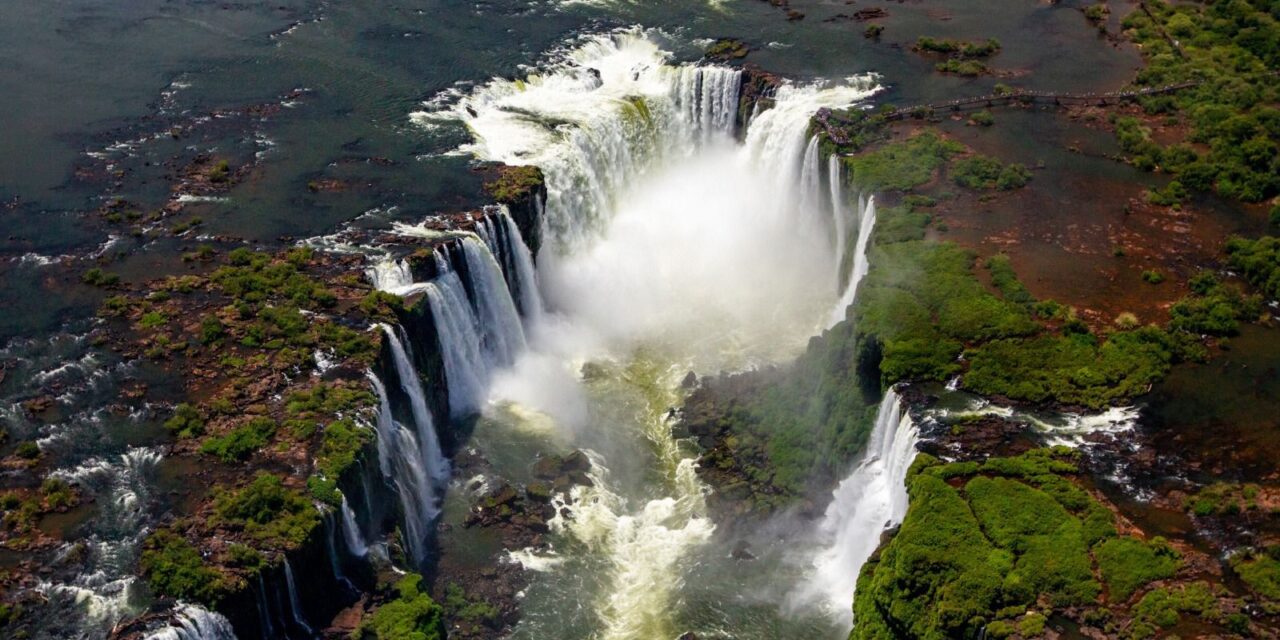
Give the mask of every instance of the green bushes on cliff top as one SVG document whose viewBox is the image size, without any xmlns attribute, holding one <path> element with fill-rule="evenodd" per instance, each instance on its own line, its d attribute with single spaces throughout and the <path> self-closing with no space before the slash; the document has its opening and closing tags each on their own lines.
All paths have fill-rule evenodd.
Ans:
<svg viewBox="0 0 1280 640">
<path fill-rule="evenodd" d="M 159 529 L 149 536 L 144 544 L 140 560 L 140 568 L 152 591 L 158 594 L 210 605 L 221 599 L 232 586 L 226 577 L 205 562 L 197 549 L 181 535 L 168 529 Z"/>
<path fill-rule="evenodd" d="M 251 483 L 240 489 L 219 489 L 215 491 L 212 524 L 242 531 L 264 545 L 280 549 L 292 549 L 302 545 L 320 521 L 319 513 L 309 500 L 298 491 L 285 487 L 278 476 L 263 472 L 258 474 Z"/>
<path fill-rule="evenodd" d="M 906 191 L 930 181 L 938 167 L 952 156 L 965 150 L 962 144 L 945 139 L 933 132 L 924 132 L 906 140 L 887 144 L 873 151 L 851 157 L 844 158 L 850 182 L 861 191 Z"/>
<path fill-rule="evenodd" d="M 443 608 L 431 599 L 421 588 L 422 577 L 417 574 L 408 574 L 396 584 L 397 598 L 380 606 L 363 620 L 351 637 L 356 640 L 442 640 L 447 636 L 443 615 Z"/>
<path fill-rule="evenodd" d="M 1012 458 L 994 458 L 984 462 L 943 463 L 922 453 L 908 473 L 909 510 L 897 534 L 862 569 L 855 594 L 853 639 L 886 639 L 908 636 L 929 639 L 975 637 L 985 628 L 997 635 L 1025 622 L 1030 630 L 1036 620 L 1014 620 L 1039 601 L 1056 607 L 1093 606 L 1102 590 L 1094 576 L 1095 562 L 1111 591 L 1111 602 L 1123 591 L 1125 596 L 1154 580 L 1172 575 L 1177 563 L 1162 547 L 1127 538 L 1117 538 L 1110 512 L 1076 485 L 1069 477 L 1075 468 L 1073 451 L 1040 449 Z"/>
</svg>

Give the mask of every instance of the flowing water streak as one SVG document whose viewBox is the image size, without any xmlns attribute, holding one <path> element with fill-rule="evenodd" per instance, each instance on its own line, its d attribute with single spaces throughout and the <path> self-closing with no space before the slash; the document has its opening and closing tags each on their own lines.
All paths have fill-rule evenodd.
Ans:
<svg viewBox="0 0 1280 640">
<path fill-rule="evenodd" d="M 865 205 L 859 202 L 861 208 L 857 240 L 854 249 L 852 269 L 847 283 L 839 301 L 833 310 L 827 324 L 829 328 L 845 318 L 848 308 L 855 300 L 860 282 L 869 270 L 869 260 L 867 253 L 870 237 L 876 221 L 876 209 L 874 196 L 868 196 Z"/>
<path fill-rule="evenodd" d="M 498 217 L 506 232 L 509 246 L 508 254 L 511 260 L 520 297 L 520 308 L 529 326 L 535 325 L 541 322 L 545 310 L 534 265 L 532 255 L 517 226 L 504 205 Z"/>
<path fill-rule="evenodd" d="M 683 456 L 671 432 L 671 423 L 664 410 L 679 401 L 676 391 L 677 367 L 662 371 L 655 364 L 639 360 L 623 373 L 623 382 L 646 393 L 646 404 L 640 412 L 643 435 L 652 445 L 661 474 L 669 485 L 669 496 L 648 500 L 637 510 L 610 488 L 614 485 L 604 459 L 592 452 L 591 486 L 575 488 L 572 492 L 571 520 L 558 516 L 550 522 L 553 530 L 566 532 L 609 560 L 608 586 L 603 590 L 598 610 L 605 627 L 597 637 L 608 640 L 672 637 L 677 631 L 671 627 L 671 602 L 683 583 L 681 564 L 691 547 L 708 542 L 715 528 L 706 512 L 705 496 L 708 490 L 697 476 L 695 459 Z"/>
<path fill-rule="evenodd" d="M 471 237 L 465 237 L 461 242 L 475 297 L 474 307 L 477 312 L 477 324 L 482 330 L 482 350 L 488 361 L 490 370 L 511 365 L 517 356 L 525 347 L 525 337 L 518 313 L 500 267 L 493 255 L 482 243 Z"/>
<path fill-rule="evenodd" d="M 438 485 L 447 481 L 449 476 L 449 463 L 442 453 L 432 414 L 426 403 L 426 398 L 419 376 L 408 351 L 408 339 L 401 340 L 402 328 L 392 329 L 389 325 L 381 324 L 391 349 L 396 370 L 402 389 L 410 399 L 411 410 L 415 420 L 416 434 L 421 450 L 421 457 L 425 470 L 431 479 Z"/>
<path fill-rule="evenodd" d="M 355 514 L 343 494 L 340 507 L 341 523 L 343 536 L 348 550 L 351 554 L 357 557 L 365 557 L 369 550 L 357 522 Z"/>
<path fill-rule="evenodd" d="M 817 602 L 839 617 L 848 626 L 852 624 L 850 605 L 861 566 L 878 546 L 882 531 L 901 522 L 906 513 L 908 500 L 905 484 L 906 473 L 915 457 L 919 432 L 910 415 L 903 413 L 898 394 L 891 388 L 885 395 L 879 407 L 876 422 L 862 458 L 851 474 L 836 487 L 819 529 L 825 545 L 813 563 L 814 571 L 807 584 L 803 585 L 794 598 L 801 602 Z"/>
<path fill-rule="evenodd" d="M 392 482 L 399 497 L 407 531 L 409 553 L 416 566 L 425 560 L 425 543 L 431 522 L 439 512 L 439 499 L 432 487 L 425 464 L 421 457 L 421 448 L 412 432 L 407 429 L 394 419 L 386 390 L 380 379 L 370 371 L 365 373 L 379 400 L 379 410 L 376 421 L 377 445 L 381 470 L 384 477 Z M 344 512 L 344 521 L 348 511 L 348 507 Z"/>
<path fill-rule="evenodd" d="M 179 603 L 172 614 L 174 618 L 170 625 L 152 632 L 145 636 L 144 640 L 236 640 L 236 636 L 229 621 L 224 616 L 195 605 Z"/>
<path fill-rule="evenodd" d="M 836 245 L 836 288 L 840 287 L 844 280 L 841 270 L 844 264 L 848 230 L 848 223 L 845 211 L 845 203 L 847 196 L 842 178 L 841 160 L 839 155 L 832 153 L 828 158 L 828 183 L 832 208 L 832 216 Z"/>
<path fill-rule="evenodd" d="M 448 392 L 450 414 L 454 417 L 461 417 L 475 413 L 483 405 L 490 375 L 490 365 L 482 350 L 481 331 L 459 275 L 453 270 L 441 272 L 433 281 L 423 286 L 436 328 L 444 366 Z"/>
<path fill-rule="evenodd" d="M 307 632 L 308 636 L 316 636 L 314 630 L 307 624 L 296 588 L 294 577 L 290 562 L 286 556 L 284 560 L 284 570 L 290 607 L 294 622 Z"/>
</svg>

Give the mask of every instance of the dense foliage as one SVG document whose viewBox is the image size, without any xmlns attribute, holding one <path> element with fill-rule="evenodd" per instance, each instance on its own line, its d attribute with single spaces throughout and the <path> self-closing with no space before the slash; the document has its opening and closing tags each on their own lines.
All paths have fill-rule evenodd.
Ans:
<svg viewBox="0 0 1280 640">
<path fill-rule="evenodd" d="M 151 589 L 158 594 L 206 604 L 216 603 L 231 586 L 223 575 L 206 563 L 196 548 L 181 535 L 168 529 L 160 529 L 147 538 L 140 560 L 140 568 Z"/>
<path fill-rule="evenodd" d="M 1148 115 L 1170 116 L 1189 125 L 1189 142 L 1164 147 L 1153 141 L 1145 126 L 1136 118 L 1120 118 L 1115 121 L 1117 138 L 1136 166 L 1149 170 L 1157 167 L 1176 176 L 1180 185 L 1193 190 L 1215 190 L 1222 195 L 1254 203 L 1280 194 L 1280 109 L 1275 108 L 1280 92 L 1275 70 L 1280 69 L 1280 26 L 1272 5 L 1244 0 L 1225 2 L 1173 4 L 1159 0 L 1144 3 L 1156 19 L 1141 11 L 1131 11 L 1122 24 L 1131 38 L 1140 45 L 1148 63 L 1135 80 L 1139 86 L 1160 86 L 1189 81 L 1201 82 L 1198 86 L 1174 93 L 1144 97 L 1141 102 Z"/>
<path fill-rule="evenodd" d="M 422 577 L 417 574 L 408 574 L 396 584 L 397 598 L 380 606 L 362 621 L 358 629 L 352 634 L 352 638 L 368 640 L 443 640 L 446 636 L 442 607 L 433 601 L 421 588 Z"/>
<path fill-rule="evenodd" d="M 1072 451 L 1037 449 L 1015 458 L 993 458 L 984 463 L 969 462 L 946 464 L 921 454 L 907 476 L 911 505 L 898 534 L 862 568 L 855 597 L 855 627 L 850 638 L 931 638 L 977 637 L 983 631 L 1000 638 L 1021 627 L 1030 632 L 1043 627 L 1043 613 L 1023 615 L 1038 603 L 1051 608 L 1092 605 L 1104 591 L 1094 572 L 1098 568 L 1114 601 L 1122 591 L 1131 592 L 1153 580 L 1172 576 L 1178 563 L 1162 549 L 1135 539 L 1117 537 L 1111 513 L 1069 478 L 1076 470 Z M 1158 560 L 1137 566 L 1131 557 L 1116 558 L 1117 552 L 1136 550 Z"/>
<path fill-rule="evenodd" d="M 315 527 L 319 525 L 320 515 L 311 502 L 298 491 L 285 487 L 279 477 L 265 472 L 258 474 L 251 483 L 241 489 L 220 489 L 215 493 L 213 524 L 242 531 L 265 546 L 281 549 L 291 549 L 302 545 Z"/>
<path fill-rule="evenodd" d="M 1242 238 L 1233 238 L 1225 245 L 1231 267 L 1239 271 L 1241 275 L 1270 299 L 1280 299 L 1280 237 L 1265 236 L 1256 240 L 1249 240 Z"/>
<path fill-rule="evenodd" d="M 887 144 L 873 151 L 844 159 L 850 180 L 857 188 L 867 191 L 906 191 L 930 181 L 936 169 L 952 156 L 963 151 L 964 147 L 956 142 L 945 139 L 932 132 L 925 132 L 905 140 Z"/>
</svg>

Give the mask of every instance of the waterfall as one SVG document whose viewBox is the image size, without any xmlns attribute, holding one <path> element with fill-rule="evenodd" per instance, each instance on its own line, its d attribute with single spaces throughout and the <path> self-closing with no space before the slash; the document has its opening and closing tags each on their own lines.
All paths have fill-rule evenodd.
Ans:
<svg viewBox="0 0 1280 640">
<path fill-rule="evenodd" d="M 875 196 L 868 196 L 864 206 L 860 198 L 859 205 L 859 221 L 858 234 L 854 250 L 852 268 L 844 290 L 838 303 L 832 311 L 827 325 L 829 329 L 846 317 L 847 309 L 855 300 L 859 283 L 868 271 L 869 267 L 867 252 L 870 237 L 876 221 Z"/>
<path fill-rule="evenodd" d="M 257 575 L 257 589 L 255 594 L 261 627 L 264 640 L 271 640 L 276 637 L 274 628 L 269 600 L 267 600 L 265 582 L 260 571 Z"/>
<path fill-rule="evenodd" d="M 367 372 L 367 376 L 379 399 L 379 411 L 376 422 L 377 445 L 382 475 L 393 483 L 400 501 L 405 523 L 408 552 L 415 565 L 420 565 L 425 558 L 424 546 L 430 521 L 438 514 L 438 499 L 432 488 L 421 452 L 414 434 L 394 419 L 385 387 L 375 374 Z M 344 511 L 344 519 L 349 508 Z"/>
<path fill-rule="evenodd" d="M 302 606 L 296 590 L 295 582 L 290 562 L 287 557 L 284 560 L 284 570 L 290 607 L 294 622 L 306 632 L 308 636 L 314 637 L 316 635 L 314 631 L 305 621 Z"/>
<path fill-rule="evenodd" d="M 802 211 L 818 211 L 820 207 L 821 192 L 820 183 L 821 176 L 819 154 L 819 141 L 817 135 L 810 137 L 801 160 L 799 179 L 800 202 Z"/>
<path fill-rule="evenodd" d="M 821 602 L 838 614 L 846 625 L 851 624 L 850 603 L 861 567 L 879 545 L 881 533 L 902 521 L 907 509 L 908 497 L 905 485 L 906 474 L 915 457 L 919 431 L 910 416 L 903 413 L 897 393 L 891 388 L 880 403 L 875 424 L 862 458 L 850 475 L 839 484 L 819 526 L 823 546 L 813 563 L 814 573 L 798 594 L 801 600 Z"/>
<path fill-rule="evenodd" d="M 505 229 L 508 240 L 508 252 L 515 277 L 516 289 L 519 293 L 520 308 L 527 322 L 531 325 L 541 322 L 544 306 L 539 287 L 538 280 L 531 253 L 514 221 L 504 206 L 498 217 Z"/>
<path fill-rule="evenodd" d="M 376 289 L 384 291 L 394 292 L 402 290 L 412 285 L 413 280 L 410 268 L 406 260 L 385 259 L 373 264 L 365 270 L 366 276 Z"/>
<path fill-rule="evenodd" d="M 835 234 L 836 246 L 835 262 L 836 266 L 836 284 L 837 290 L 843 281 L 843 275 L 841 271 L 844 263 L 847 240 L 847 223 L 844 205 L 847 196 L 843 184 L 840 157 L 833 152 L 828 158 L 828 183 L 832 210 L 833 230 Z"/>
<path fill-rule="evenodd" d="M 337 551 L 336 538 L 342 535 L 334 513 L 330 510 L 324 512 L 326 546 L 332 572 L 336 579 L 353 592 L 358 592 L 354 584 L 346 577 L 341 565 L 341 559 Z"/>
<path fill-rule="evenodd" d="M 355 557 L 365 557 L 368 552 L 368 548 L 356 520 L 355 514 L 343 494 L 340 509 L 342 531 L 347 549 Z"/>
<path fill-rule="evenodd" d="M 173 621 L 168 626 L 145 635 L 144 640 L 237 640 L 229 621 L 221 615 L 194 605 L 179 603 L 173 614 Z"/>
<path fill-rule="evenodd" d="M 482 333 L 482 352 L 486 357 L 490 370 L 512 364 L 516 355 L 525 348 L 525 337 L 515 305 L 499 265 L 492 254 L 481 242 L 469 237 L 462 239 L 463 252 L 474 293 L 474 307 L 477 313 L 476 322 Z"/>
<path fill-rule="evenodd" d="M 553 249 L 564 251 L 584 243 L 599 231 L 628 182 L 663 159 L 691 154 L 697 144 L 733 134 L 742 71 L 721 66 L 669 65 L 670 56 L 638 28 L 583 38 L 581 46 L 564 52 L 533 75 L 517 80 L 495 79 L 447 108 L 417 112 L 412 117 L 416 122 L 464 121 L 476 140 L 463 149 L 488 160 L 540 166 L 546 176 L 547 200 L 543 222 Z"/>
<path fill-rule="evenodd" d="M 451 416 L 459 417 L 477 412 L 484 401 L 489 373 L 488 361 L 482 353 L 480 329 L 461 280 L 456 272 L 449 270 L 424 287 L 435 323 L 445 371 Z"/>
<path fill-rule="evenodd" d="M 399 336 L 403 329 L 394 330 L 389 326 L 382 323 L 381 327 L 387 337 L 392 353 L 396 371 L 402 389 L 409 398 L 416 429 L 416 434 L 421 450 L 421 458 L 427 472 L 432 480 L 438 483 L 447 481 L 449 474 L 449 466 L 441 451 L 433 417 L 426 403 L 425 394 L 417 371 L 408 352 L 409 347 L 407 337 L 403 342 Z"/>
</svg>

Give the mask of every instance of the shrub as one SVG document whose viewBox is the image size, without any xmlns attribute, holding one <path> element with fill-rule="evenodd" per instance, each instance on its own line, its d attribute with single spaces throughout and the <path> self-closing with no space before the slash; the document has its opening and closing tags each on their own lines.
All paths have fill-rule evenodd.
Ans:
<svg viewBox="0 0 1280 640">
<path fill-rule="evenodd" d="M 1108 600 L 1117 603 L 1123 603 L 1139 588 L 1153 581 L 1172 577 L 1178 568 L 1179 563 L 1177 554 L 1168 546 L 1160 543 L 1150 544 L 1131 537 L 1117 537 L 1103 541 L 1094 550 L 1102 577 L 1108 588 Z"/>
<path fill-rule="evenodd" d="M 168 529 L 160 529 L 147 538 L 140 559 L 141 572 L 153 591 L 162 595 L 212 605 L 225 596 L 232 586 L 229 579 L 205 563 L 198 550 L 180 535 Z"/>
<path fill-rule="evenodd" d="M 363 620 L 353 636 L 361 639 L 384 640 L 443 640 L 446 636 L 443 609 L 419 588 L 422 580 L 419 574 L 408 574 L 396 584 L 397 598 L 380 606 Z"/>
<path fill-rule="evenodd" d="M 36 442 L 28 440 L 20 442 L 15 449 L 15 455 L 20 458 L 29 460 L 33 460 L 37 458 L 41 455 L 41 450 Z"/>
<path fill-rule="evenodd" d="M 201 452 L 215 457 L 225 462 L 244 460 L 266 445 L 274 435 L 278 427 L 275 421 L 266 417 L 254 417 L 244 424 L 233 429 L 225 435 L 208 439 L 201 446 Z"/>
<path fill-rule="evenodd" d="M 267 545 L 280 548 L 295 548 L 304 543 L 310 533 L 320 523 L 320 517 L 314 506 L 300 492 L 285 487 L 279 477 L 264 472 L 258 474 L 250 484 L 240 489 L 219 489 L 215 491 L 213 524 L 242 530 L 255 539 Z"/>
<path fill-rule="evenodd" d="M 1229 240 L 1226 245 L 1230 265 L 1241 272 L 1245 279 L 1258 288 L 1266 296 L 1273 299 L 1280 298 L 1280 237 L 1266 236 L 1252 241 L 1237 237 Z"/>
<path fill-rule="evenodd" d="M 95 267 L 87 270 L 81 276 L 81 281 L 86 284 L 103 287 L 111 286 L 117 284 L 120 278 L 117 274 L 107 272 L 100 268 Z"/>
<path fill-rule="evenodd" d="M 203 435 L 205 424 L 204 418 L 195 406 L 187 403 L 181 403 L 175 407 L 174 414 L 164 424 L 165 428 L 179 438 L 189 438 Z"/>
<path fill-rule="evenodd" d="M 1141 275 L 1143 281 L 1150 284 L 1160 284 L 1166 279 L 1159 271 L 1151 270 L 1144 270 Z"/>
<path fill-rule="evenodd" d="M 884 30 L 883 25 L 877 24 L 869 24 L 864 30 L 864 37 L 874 39 L 880 37 Z"/>
<path fill-rule="evenodd" d="M 978 155 L 955 161 L 951 169 L 952 179 L 960 186 L 977 190 L 991 189 L 1010 190 L 1021 188 L 1030 180 L 1031 174 L 1025 166 L 1018 164 L 1004 165 L 994 158 Z"/>
<path fill-rule="evenodd" d="M 969 120 L 974 124 L 981 126 L 990 126 L 994 124 L 995 120 L 990 111 L 983 110 L 972 113 Z"/>
<path fill-rule="evenodd" d="M 888 144 L 876 150 L 844 159 L 849 171 L 850 181 L 861 189 L 869 191 L 907 191 L 931 180 L 936 169 L 946 160 L 964 149 L 959 143 L 947 140 L 932 132 L 925 132 L 904 141 Z"/>
<path fill-rule="evenodd" d="M 1233 555 L 1231 559 L 1231 567 L 1254 591 L 1270 599 L 1280 599 L 1280 560 L 1273 554 L 1258 553 L 1250 551 Z M 1279 547 L 1272 550 L 1280 550 Z"/>
</svg>

